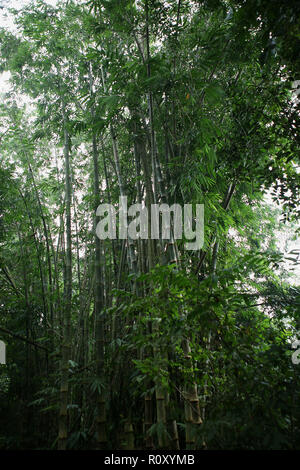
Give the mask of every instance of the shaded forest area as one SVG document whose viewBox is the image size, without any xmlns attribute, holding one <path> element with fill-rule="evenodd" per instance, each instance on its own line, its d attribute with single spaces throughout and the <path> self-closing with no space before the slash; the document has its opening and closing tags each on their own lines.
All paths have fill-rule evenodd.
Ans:
<svg viewBox="0 0 300 470">
<path fill-rule="evenodd" d="M 287 257 L 278 247 L 278 234 L 288 233 L 287 240 L 297 240 L 299 209 L 299 101 L 300 4 L 296 1 L 274 0 L 167 0 L 63 0 L 52 6 L 41 0 L 35 0 L 21 9 L 9 11 L 16 26 L 0 28 L 0 71 L 10 75 L 11 90 L 1 94 L 0 115 L 1 182 L 0 187 L 0 339 L 6 343 L 6 364 L 0 364 L 0 449 L 189 449 L 300 449 L 300 363 L 293 345 L 300 335 L 300 288 L 292 274 L 299 264 L 296 249 Z M 120 196 L 127 197 L 128 205 L 137 204 L 204 204 L 204 244 L 200 250 L 185 250 L 185 239 L 176 239 L 172 225 L 170 238 L 100 239 L 96 234 L 98 204 L 108 203 L 117 208 Z"/>
</svg>

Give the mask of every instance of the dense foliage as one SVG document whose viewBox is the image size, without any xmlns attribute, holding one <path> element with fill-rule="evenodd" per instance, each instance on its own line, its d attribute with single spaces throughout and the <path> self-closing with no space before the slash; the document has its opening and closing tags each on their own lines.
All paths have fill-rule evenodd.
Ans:
<svg viewBox="0 0 300 470">
<path fill-rule="evenodd" d="M 297 248 L 289 255 L 290 265 L 277 245 L 279 235 L 295 241 L 299 211 L 299 107 L 297 96 L 299 80 L 300 10 L 297 1 L 175 0 L 62 0 L 54 7 L 42 0 L 34 0 L 21 10 L 9 10 L 16 28 L 0 30 L 0 72 L 10 72 L 11 91 L 1 94 L 0 113 L 1 183 L 0 200 L 0 337 L 7 345 L 7 365 L 0 365 L 0 449 L 300 449 L 300 365 L 292 345 L 300 334 L 300 288 L 291 275 L 299 264 Z M 185 250 L 185 239 L 99 239 L 96 234 L 98 204 L 109 203 L 118 208 L 119 196 L 128 197 L 128 204 L 204 204 L 204 243 L 201 250 Z"/>
</svg>

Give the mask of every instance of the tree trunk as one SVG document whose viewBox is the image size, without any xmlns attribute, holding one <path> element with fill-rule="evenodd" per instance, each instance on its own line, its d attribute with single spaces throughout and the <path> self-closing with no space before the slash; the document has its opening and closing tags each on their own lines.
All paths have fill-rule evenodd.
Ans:
<svg viewBox="0 0 300 470">
<path fill-rule="evenodd" d="M 68 406 L 69 390 L 68 375 L 69 361 L 71 357 L 71 312 L 72 290 L 72 251 L 71 228 L 71 187 L 70 164 L 70 151 L 68 125 L 68 118 L 66 112 L 65 104 L 63 104 L 64 147 L 65 171 L 66 215 L 66 246 L 65 269 L 65 295 L 64 310 L 63 327 L 64 331 L 62 349 L 61 372 L 60 401 L 59 424 L 58 450 L 66 450 L 67 446 L 68 430 Z"/>
</svg>

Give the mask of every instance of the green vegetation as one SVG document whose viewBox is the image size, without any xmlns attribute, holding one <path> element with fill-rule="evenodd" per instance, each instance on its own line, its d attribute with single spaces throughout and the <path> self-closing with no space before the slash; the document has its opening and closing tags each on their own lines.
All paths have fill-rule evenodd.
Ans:
<svg viewBox="0 0 300 470">
<path fill-rule="evenodd" d="M 296 98 L 299 75 L 300 5 L 297 1 L 175 0 L 61 0 L 54 8 L 42 0 L 35 0 L 19 11 L 11 10 L 16 30 L 0 29 L 0 72 L 10 72 L 11 91 L 0 94 L 0 177 L 0 337 L 7 345 L 7 365 L 0 365 L 0 449 L 249 449 L 300 449 L 300 365 L 292 357 L 300 326 L 300 289 L 291 270 L 298 268 L 297 249 L 286 258 L 277 246 L 278 233 L 286 234 L 286 240 L 297 240 L 299 208 L 299 105 Z M 120 196 L 128 196 L 128 206 L 135 203 L 204 204 L 205 218 L 204 246 L 198 251 L 184 250 L 184 239 L 100 240 L 96 235 L 97 207 L 104 202 L 118 206 Z"/>
</svg>

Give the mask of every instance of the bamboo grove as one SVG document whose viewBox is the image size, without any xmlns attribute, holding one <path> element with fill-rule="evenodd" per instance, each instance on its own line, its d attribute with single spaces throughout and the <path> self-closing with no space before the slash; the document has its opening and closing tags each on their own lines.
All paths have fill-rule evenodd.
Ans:
<svg viewBox="0 0 300 470">
<path fill-rule="evenodd" d="M 35 0 L 20 10 L 10 10 L 15 29 L 2 28 L 0 70 L 10 74 L 10 91 L 1 94 L 0 146 L 1 150 L 0 289 L 0 338 L 7 344 L 7 364 L 0 367 L 0 449 L 300 449 L 300 366 L 291 360 L 291 344 L 299 333 L 299 285 L 291 279 L 292 268 L 297 268 L 296 249 L 289 270 L 276 243 L 277 231 L 295 240 L 299 210 L 299 155 L 297 81 L 299 77 L 299 6 L 298 2 L 218 0 L 208 1 L 168 0 L 63 0 L 52 6 L 43 0 Z M 121 196 L 131 204 L 181 204 L 204 204 L 204 243 L 201 250 L 184 250 L 184 240 L 175 238 L 172 226 L 170 239 L 100 239 L 96 234 L 98 204 L 111 204 L 117 208 Z"/>
</svg>

